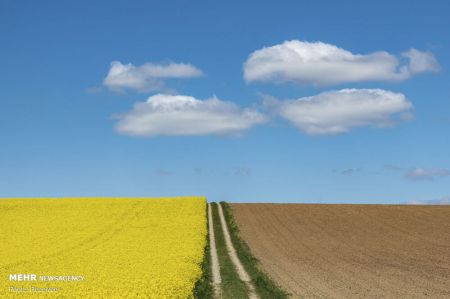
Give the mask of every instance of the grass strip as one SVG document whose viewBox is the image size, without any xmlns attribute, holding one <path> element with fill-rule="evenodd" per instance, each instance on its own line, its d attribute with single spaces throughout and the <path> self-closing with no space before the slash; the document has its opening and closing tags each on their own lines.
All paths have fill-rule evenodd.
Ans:
<svg viewBox="0 0 450 299">
<path fill-rule="evenodd" d="M 222 294 L 224 299 L 244 299 L 248 298 L 247 293 L 247 289 L 244 283 L 240 279 L 228 254 L 228 253 L 223 233 L 221 226 L 218 209 L 217 203 L 212 203 L 212 213 L 218 258 L 219 260 L 221 277 L 222 281 Z"/>
<path fill-rule="evenodd" d="M 237 252 L 239 259 L 250 276 L 255 286 L 257 294 L 263 299 L 281 299 L 288 298 L 289 294 L 278 286 L 259 266 L 258 260 L 253 256 L 249 247 L 239 236 L 239 229 L 233 217 L 231 207 L 227 202 L 221 202 L 222 207 L 231 237 L 234 246 Z"/>
<path fill-rule="evenodd" d="M 206 240 L 206 245 L 204 251 L 204 258 L 201 266 L 202 270 L 202 275 L 195 285 L 193 292 L 194 298 L 198 299 L 213 298 L 213 291 L 211 283 L 211 279 L 212 275 L 211 270 L 210 252 L 209 233 L 207 233 Z M 208 212 L 208 207 L 206 204 L 206 216 Z M 208 216 L 206 224 L 208 232 Z"/>
</svg>

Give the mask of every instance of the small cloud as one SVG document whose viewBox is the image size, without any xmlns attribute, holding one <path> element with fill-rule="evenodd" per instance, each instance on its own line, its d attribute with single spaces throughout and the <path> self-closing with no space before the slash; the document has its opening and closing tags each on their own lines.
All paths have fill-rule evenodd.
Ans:
<svg viewBox="0 0 450 299">
<path fill-rule="evenodd" d="M 119 120 L 116 126 L 117 133 L 133 136 L 145 137 L 166 136 L 190 136 L 213 135 L 238 135 L 255 126 L 267 122 L 268 118 L 263 114 L 252 108 L 242 108 L 231 102 L 223 101 L 215 97 L 204 100 L 200 100 L 190 96 L 180 95 L 157 94 L 148 98 L 147 102 L 142 102 L 135 104 L 133 110 L 127 113 L 115 116 Z"/>
<path fill-rule="evenodd" d="M 101 88 L 103 87 L 98 86 L 95 86 L 91 87 L 85 88 L 85 92 L 91 94 L 97 94 L 101 93 L 103 89 Z"/>
<path fill-rule="evenodd" d="M 345 169 L 340 172 L 340 174 L 345 176 L 349 176 L 361 171 L 361 168 L 347 168 L 349 169 Z"/>
<path fill-rule="evenodd" d="M 345 133 L 354 128 L 367 126 L 381 128 L 392 127 L 395 123 L 395 116 L 408 111 L 412 108 L 412 103 L 402 94 L 380 89 L 342 89 L 344 90 L 324 92 L 314 96 L 299 98 L 299 99 L 279 101 L 277 102 L 271 101 L 271 105 L 278 115 L 287 120 L 303 132 L 309 135 L 328 135 Z"/>
<path fill-rule="evenodd" d="M 252 172 L 252 169 L 249 167 L 243 166 L 239 166 L 241 167 L 235 167 L 233 173 L 236 176 L 251 176 Z"/>
<path fill-rule="evenodd" d="M 204 173 L 204 169 L 199 167 L 193 169 L 194 173 L 194 174 L 198 175 L 202 175 Z"/>
<path fill-rule="evenodd" d="M 262 93 L 259 93 L 259 97 L 260 96 L 262 100 L 262 107 L 270 112 L 276 112 L 280 101 L 276 98 L 274 96 Z"/>
<path fill-rule="evenodd" d="M 156 168 L 156 172 L 155 170 L 157 176 L 162 177 L 164 177 L 172 175 L 173 174 L 169 171 L 164 169 L 158 168 L 157 170 Z"/>
<path fill-rule="evenodd" d="M 260 81 L 277 83 L 284 82 L 292 82 L 300 84 L 323 85 L 332 85 L 348 83 L 371 81 L 398 81 L 405 80 L 419 73 L 438 71 L 440 67 L 432 52 L 424 52 L 413 48 L 397 57 L 385 51 L 380 51 L 367 54 L 355 54 L 331 44 L 320 42 L 311 42 L 292 40 L 280 44 L 260 49 L 251 53 L 244 65 L 244 79 L 248 82 Z"/>
<path fill-rule="evenodd" d="M 420 181 L 433 180 L 437 178 L 440 178 L 450 176 L 450 171 L 449 169 L 437 168 L 415 168 L 408 170 L 405 174 L 405 178 L 411 180 L 416 181 Z"/>
<path fill-rule="evenodd" d="M 450 205 L 450 196 L 448 197 L 444 197 L 440 199 L 424 201 L 414 201 L 406 202 L 406 204 L 413 205 Z"/>
<path fill-rule="evenodd" d="M 425 72 L 436 72 L 440 70 L 440 67 L 436 59 L 432 53 L 428 51 L 427 52 L 423 52 L 413 48 L 401 54 L 409 60 L 409 64 L 403 67 L 406 67 L 406 71 L 410 76 L 413 75 Z"/>
<path fill-rule="evenodd" d="M 390 164 L 388 164 L 384 166 L 384 169 L 390 171 L 397 172 L 402 171 L 405 169 L 396 165 Z"/>
<path fill-rule="evenodd" d="M 342 169 L 334 168 L 331 170 L 333 174 L 337 174 L 345 176 L 350 176 L 358 172 L 361 172 L 362 170 L 362 168 L 348 168 Z"/>
<path fill-rule="evenodd" d="M 116 91 L 130 90 L 142 92 L 167 90 L 164 79 L 182 79 L 199 77 L 203 75 L 202 71 L 191 64 L 177 63 L 160 64 L 146 63 L 140 66 L 135 66 L 131 63 L 123 64 L 119 61 L 113 61 L 106 77 L 103 81 L 103 85 L 111 90 Z"/>
<path fill-rule="evenodd" d="M 351 169 L 346 169 L 342 171 L 341 172 L 342 175 L 350 175 L 354 173 L 355 171 L 356 170 L 349 168 Z"/>
</svg>

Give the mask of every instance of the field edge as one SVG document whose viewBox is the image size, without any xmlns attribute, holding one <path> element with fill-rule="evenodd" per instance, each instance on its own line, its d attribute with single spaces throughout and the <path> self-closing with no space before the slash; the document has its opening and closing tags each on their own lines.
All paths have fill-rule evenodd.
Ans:
<svg viewBox="0 0 450 299">
<path fill-rule="evenodd" d="M 206 238 L 206 242 L 204 250 L 204 256 L 203 260 L 201 264 L 202 275 L 196 282 L 193 291 L 193 295 L 195 299 L 213 298 L 213 292 L 211 282 L 212 273 L 211 272 L 210 249 L 210 244 L 209 233 L 208 226 L 209 228 L 208 211 L 208 204 L 207 202 L 205 207 L 206 215 L 206 232 L 207 230 Z"/>
<path fill-rule="evenodd" d="M 239 229 L 234 219 L 231 206 L 226 202 L 220 202 L 223 209 L 225 219 L 228 226 L 231 238 L 239 258 L 250 276 L 255 286 L 257 294 L 263 299 L 283 299 L 287 298 L 291 295 L 284 290 L 267 275 L 261 268 L 258 260 L 251 252 L 251 250 L 247 243 L 240 237 Z"/>
</svg>

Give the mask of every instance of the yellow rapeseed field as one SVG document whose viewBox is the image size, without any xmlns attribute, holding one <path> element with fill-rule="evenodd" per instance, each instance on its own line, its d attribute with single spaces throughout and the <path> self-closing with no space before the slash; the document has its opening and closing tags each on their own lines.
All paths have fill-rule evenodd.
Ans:
<svg viewBox="0 0 450 299">
<path fill-rule="evenodd" d="M 206 242 L 206 199 L 199 197 L 180 197 L 176 198 L 77 198 L 51 199 L 0 199 L 0 298 L 192 298 L 194 285 L 201 275 L 201 268 Z"/>
</svg>

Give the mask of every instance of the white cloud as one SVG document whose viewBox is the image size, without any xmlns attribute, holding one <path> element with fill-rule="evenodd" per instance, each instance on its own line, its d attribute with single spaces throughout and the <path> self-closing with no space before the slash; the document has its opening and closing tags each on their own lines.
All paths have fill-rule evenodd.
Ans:
<svg viewBox="0 0 450 299">
<path fill-rule="evenodd" d="M 128 64 L 123 64 L 118 61 L 113 61 L 106 77 L 103 82 L 104 85 L 113 90 L 119 90 L 128 89 L 138 91 L 160 90 L 164 88 L 164 79 L 179 78 L 189 78 L 198 77 L 203 75 L 202 71 L 192 65 L 181 63 L 158 64 L 146 63 L 140 66 L 135 66 L 130 63 Z"/>
<path fill-rule="evenodd" d="M 293 100 L 278 101 L 275 107 L 277 114 L 291 122 L 302 131 L 310 135 L 331 134 L 336 134 L 348 132 L 355 127 L 367 126 L 376 127 L 385 127 L 394 125 L 394 116 L 406 112 L 412 108 L 412 104 L 406 98 L 403 94 L 379 89 L 342 89 L 344 90 L 325 92 L 314 96 L 301 98 Z"/>
<path fill-rule="evenodd" d="M 406 204 L 413 205 L 450 205 L 450 197 L 445 197 L 443 198 L 434 200 L 418 201 L 411 201 L 406 203 Z"/>
<path fill-rule="evenodd" d="M 177 95 L 158 94 L 150 97 L 146 102 L 136 103 L 132 111 L 128 113 L 118 116 L 119 121 L 115 129 L 120 133 L 133 136 L 144 136 L 148 137 L 159 136 L 205 135 L 213 134 L 218 135 L 232 135 L 239 134 L 248 129 L 256 125 L 261 124 L 267 121 L 267 117 L 254 109 L 250 108 L 240 108 L 234 103 L 222 101 L 215 97 L 205 100 L 199 100 L 191 96 Z"/>
<path fill-rule="evenodd" d="M 439 71 L 440 67 L 434 55 L 430 52 L 423 52 L 416 49 L 411 49 L 408 51 L 401 54 L 409 60 L 409 64 L 406 72 L 410 74 L 410 75 L 417 74 L 424 72 L 433 71 Z"/>
<path fill-rule="evenodd" d="M 319 42 L 310 42 L 291 40 L 274 46 L 263 48 L 252 53 L 244 64 L 244 79 L 248 82 L 258 81 L 267 82 L 293 82 L 302 84 L 323 85 L 331 85 L 354 82 L 373 81 L 395 81 L 408 79 L 415 74 L 439 70 L 439 65 L 431 52 L 424 52 L 414 49 L 402 53 L 401 57 L 409 61 L 405 64 L 397 57 L 384 51 L 375 52 L 363 55 L 355 54 L 331 44 Z"/>
<path fill-rule="evenodd" d="M 415 168 L 408 170 L 405 175 L 405 178 L 412 180 L 433 180 L 440 177 L 445 177 L 450 176 L 450 170 L 448 169 L 436 168 Z"/>
</svg>

